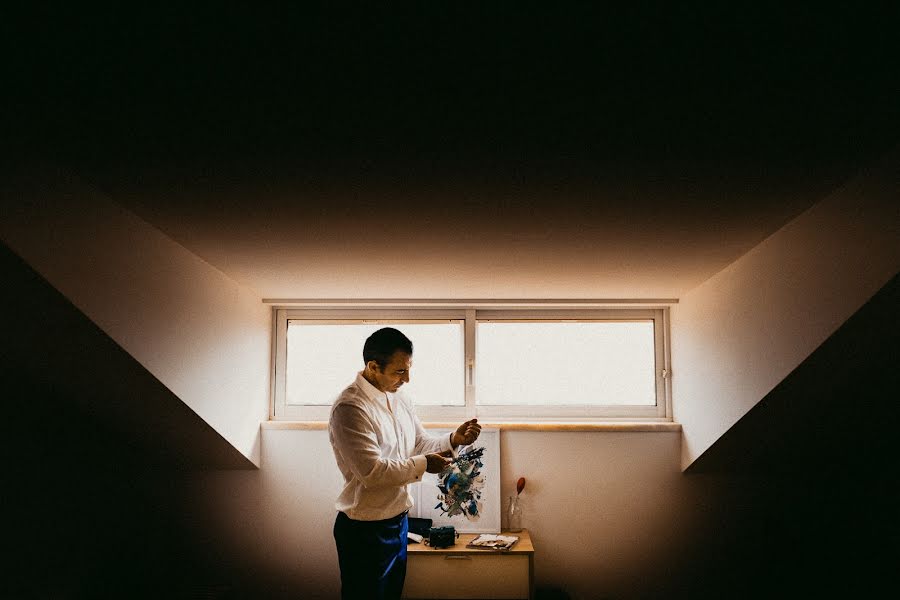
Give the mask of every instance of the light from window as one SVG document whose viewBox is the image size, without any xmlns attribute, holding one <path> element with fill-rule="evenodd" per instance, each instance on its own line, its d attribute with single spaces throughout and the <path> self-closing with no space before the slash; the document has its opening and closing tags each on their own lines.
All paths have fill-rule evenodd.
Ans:
<svg viewBox="0 0 900 600">
<path fill-rule="evenodd" d="M 423 422 L 448 423 L 475 417 L 490 421 L 518 422 L 619 420 L 628 419 L 671 420 L 671 395 L 668 338 L 668 309 L 664 307 L 636 307 L 563 308 L 534 302 L 524 307 L 511 300 L 509 306 L 483 307 L 468 305 L 364 308 L 358 307 L 277 308 L 274 316 L 275 332 L 271 415 L 276 419 L 327 421 L 333 401 L 363 368 L 362 349 L 365 339 L 378 328 L 389 326 L 399 329 L 413 341 L 414 352 L 409 384 L 404 387 Z"/>
<path fill-rule="evenodd" d="M 370 334 L 380 328 L 390 326 L 399 329 L 413 341 L 414 349 L 410 380 L 403 388 L 419 406 L 465 406 L 464 375 L 463 325 L 461 321 L 447 321 L 440 323 L 380 322 L 335 322 L 321 323 L 299 320 L 288 320 L 287 334 L 285 398 L 287 405 L 330 406 L 342 390 L 354 380 L 356 374 L 364 368 L 362 353 L 364 342 Z"/>
<path fill-rule="evenodd" d="M 478 322 L 476 330 L 476 397 L 478 405 L 519 406 L 652 406 L 657 404 L 653 321 L 632 322 Z"/>
</svg>

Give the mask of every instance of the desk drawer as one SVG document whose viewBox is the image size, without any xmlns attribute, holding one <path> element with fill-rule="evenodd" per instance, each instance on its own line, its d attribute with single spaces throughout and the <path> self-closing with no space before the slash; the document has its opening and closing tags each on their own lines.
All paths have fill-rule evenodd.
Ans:
<svg viewBox="0 0 900 600">
<path fill-rule="evenodd" d="M 404 590 L 404 597 L 425 599 L 442 598 L 517 599 L 527 599 L 529 595 L 529 557 L 524 554 L 501 554 L 486 551 L 455 554 L 410 554 Z"/>
</svg>

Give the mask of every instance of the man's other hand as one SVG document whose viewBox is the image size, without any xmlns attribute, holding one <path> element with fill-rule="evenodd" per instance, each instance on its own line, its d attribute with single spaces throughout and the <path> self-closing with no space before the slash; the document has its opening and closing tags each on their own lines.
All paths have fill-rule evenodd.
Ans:
<svg viewBox="0 0 900 600">
<path fill-rule="evenodd" d="M 450 464 L 451 460 L 439 454 L 427 454 L 426 459 L 427 461 L 426 472 L 436 474 L 441 472 Z"/>
<path fill-rule="evenodd" d="M 460 425 L 451 437 L 451 443 L 454 447 L 471 444 L 478 438 L 482 427 L 477 423 L 477 419 L 472 419 Z"/>
</svg>

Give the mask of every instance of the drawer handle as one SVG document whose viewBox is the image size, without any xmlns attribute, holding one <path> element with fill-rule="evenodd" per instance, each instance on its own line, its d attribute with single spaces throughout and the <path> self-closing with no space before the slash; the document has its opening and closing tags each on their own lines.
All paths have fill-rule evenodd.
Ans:
<svg viewBox="0 0 900 600">
<path fill-rule="evenodd" d="M 445 555 L 445 560 L 472 560 L 472 557 L 468 556 L 460 555 L 447 555 L 446 557 Z"/>
</svg>

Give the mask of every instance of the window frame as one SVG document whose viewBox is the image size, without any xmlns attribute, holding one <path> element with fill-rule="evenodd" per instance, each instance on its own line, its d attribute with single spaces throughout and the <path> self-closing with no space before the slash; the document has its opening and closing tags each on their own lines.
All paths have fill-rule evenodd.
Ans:
<svg viewBox="0 0 900 600">
<path fill-rule="evenodd" d="M 672 422 L 670 334 L 669 306 L 564 307 L 528 304 L 503 306 L 451 305 L 448 301 L 448 306 L 354 307 L 303 307 L 273 306 L 273 351 L 270 420 L 328 421 L 330 406 L 286 405 L 286 373 L 287 329 L 289 320 L 308 320 L 314 322 L 371 322 L 389 321 L 395 323 L 462 321 L 464 340 L 464 406 L 417 406 L 416 411 L 423 422 L 448 423 L 476 417 L 487 422 L 570 422 L 639 421 Z M 476 359 L 476 326 L 479 321 L 551 321 L 559 322 L 600 321 L 636 321 L 652 320 L 654 327 L 655 379 L 657 404 L 652 406 L 621 405 L 593 406 L 566 405 L 558 406 L 518 406 L 478 405 L 476 395 L 477 370 Z M 353 375 L 348 373 L 348 384 Z"/>
</svg>

